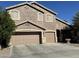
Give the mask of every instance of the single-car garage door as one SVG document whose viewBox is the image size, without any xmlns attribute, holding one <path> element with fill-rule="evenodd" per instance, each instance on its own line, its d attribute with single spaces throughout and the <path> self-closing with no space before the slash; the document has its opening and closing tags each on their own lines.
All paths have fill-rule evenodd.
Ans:
<svg viewBox="0 0 79 59">
<path fill-rule="evenodd" d="M 45 35 L 46 39 L 46 43 L 55 43 L 56 42 L 55 37 L 55 33 L 53 32 L 46 32 Z"/>
<path fill-rule="evenodd" d="M 25 44 L 37 44 L 41 43 L 41 33 L 39 32 L 17 32 L 12 36 L 11 41 L 12 45 L 16 45 Z"/>
</svg>

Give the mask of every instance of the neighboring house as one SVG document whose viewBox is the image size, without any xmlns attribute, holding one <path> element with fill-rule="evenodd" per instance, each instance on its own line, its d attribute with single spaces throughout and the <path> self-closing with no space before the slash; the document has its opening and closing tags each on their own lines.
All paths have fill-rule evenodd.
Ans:
<svg viewBox="0 0 79 59">
<path fill-rule="evenodd" d="M 57 41 L 57 29 L 60 30 L 64 28 L 69 26 L 69 24 L 63 21 L 62 21 L 57 17 L 56 16 L 57 13 L 53 11 L 48 9 L 40 4 L 36 2 L 31 2 L 27 3 L 29 2 L 25 2 L 20 4 L 19 4 L 9 7 L 6 8 L 6 9 L 9 13 L 10 14 L 12 19 L 14 20 L 17 27 L 14 34 L 13 35 L 11 39 L 11 43 L 14 45 L 23 44 L 35 44 L 50 43 L 56 43 Z"/>
</svg>

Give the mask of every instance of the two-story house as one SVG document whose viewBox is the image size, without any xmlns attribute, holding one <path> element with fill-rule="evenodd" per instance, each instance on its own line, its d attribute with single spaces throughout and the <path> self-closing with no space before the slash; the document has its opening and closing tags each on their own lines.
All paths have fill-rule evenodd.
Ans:
<svg viewBox="0 0 79 59">
<path fill-rule="evenodd" d="M 6 9 L 9 13 L 12 19 L 14 20 L 17 27 L 15 31 L 15 32 L 11 38 L 11 41 L 12 45 L 27 44 L 35 44 L 50 43 L 56 43 L 57 41 L 57 35 L 56 30 L 58 29 L 62 29 L 68 26 L 69 24 L 63 21 L 61 21 L 57 16 L 56 18 L 57 13 L 51 10 L 36 2 L 31 2 L 27 3 L 29 2 L 26 2 L 12 6 L 6 8 Z"/>
</svg>

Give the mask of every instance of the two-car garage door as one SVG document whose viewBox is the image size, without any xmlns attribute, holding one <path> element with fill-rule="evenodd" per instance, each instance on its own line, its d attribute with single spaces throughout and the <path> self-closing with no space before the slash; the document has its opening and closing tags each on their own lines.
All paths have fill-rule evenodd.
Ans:
<svg viewBox="0 0 79 59">
<path fill-rule="evenodd" d="M 17 32 L 12 36 L 11 41 L 12 45 L 16 45 L 25 44 L 37 44 L 41 43 L 41 33 L 39 32 Z"/>
</svg>

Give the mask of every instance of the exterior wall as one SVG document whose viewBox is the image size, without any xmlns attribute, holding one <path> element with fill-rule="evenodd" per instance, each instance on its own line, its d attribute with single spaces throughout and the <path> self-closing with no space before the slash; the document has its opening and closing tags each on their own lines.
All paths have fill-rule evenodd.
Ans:
<svg viewBox="0 0 79 59">
<path fill-rule="evenodd" d="M 58 30 L 63 29 L 67 27 L 68 27 L 68 25 L 61 22 L 57 20 L 55 20 L 55 25 L 56 29 L 60 29 Z"/>
<path fill-rule="evenodd" d="M 61 22 L 57 20 L 56 19 L 56 15 L 53 14 L 47 11 L 33 3 L 32 6 L 33 6 L 38 9 L 44 12 L 44 26 L 48 29 L 54 30 L 59 29 L 65 29 L 63 28 L 68 27 L 68 25 Z M 51 15 L 51 17 L 52 19 L 51 18 L 52 22 L 46 22 L 47 18 L 47 15 Z"/>
<path fill-rule="evenodd" d="M 19 23 L 26 20 L 37 21 L 37 15 L 38 17 L 37 13 L 40 12 L 27 5 L 23 5 L 25 6 L 21 6 L 10 10 L 19 10 L 20 12 L 20 20 L 13 20 L 16 21 L 14 22 L 18 24 Z M 8 12 L 10 11 L 9 9 Z"/>
<path fill-rule="evenodd" d="M 34 4 L 32 4 L 32 6 L 44 12 L 44 19 L 43 24 L 45 25 L 42 25 L 48 29 L 53 30 L 55 30 L 55 26 L 54 22 L 55 18 L 55 15 L 45 10 L 38 6 Z M 53 21 L 50 22 L 45 21 L 48 20 L 47 15 L 50 15 L 51 16 L 51 20 Z"/>
</svg>

